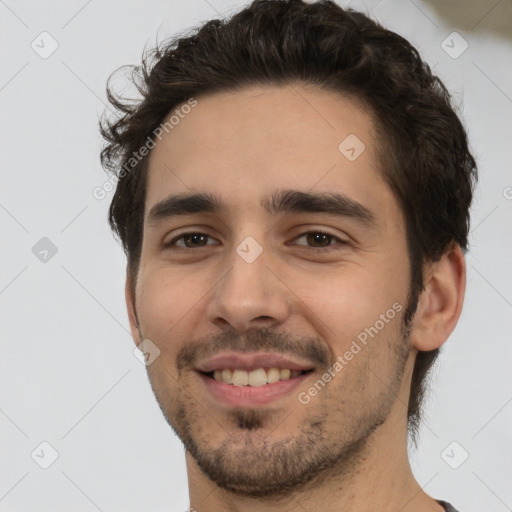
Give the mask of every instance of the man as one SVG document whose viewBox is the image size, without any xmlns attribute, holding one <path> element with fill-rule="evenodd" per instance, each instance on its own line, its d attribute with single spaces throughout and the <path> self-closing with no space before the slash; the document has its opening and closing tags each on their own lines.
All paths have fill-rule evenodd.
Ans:
<svg viewBox="0 0 512 512">
<path fill-rule="evenodd" d="M 146 354 L 149 380 L 166 419 L 185 445 L 191 509 L 199 512 L 312 510 L 355 512 L 418 512 L 455 510 L 450 504 L 427 495 L 415 480 L 408 461 L 407 436 L 417 434 L 426 374 L 460 317 L 465 289 L 465 262 L 470 208 L 476 171 L 463 126 L 451 107 L 448 92 L 407 41 L 363 15 L 330 2 L 257 0 L 227 21 L 212 20 L 192 35 L 162 45 L 136 70 L 143 99 L 137 103 L 108 95 L 122 116 L 101 126 L 108 144 L 101 153 L 104 166 L 120 177 L 108 217 L 127 254 L 126 298 L 133 340 Z"/>
</svg>

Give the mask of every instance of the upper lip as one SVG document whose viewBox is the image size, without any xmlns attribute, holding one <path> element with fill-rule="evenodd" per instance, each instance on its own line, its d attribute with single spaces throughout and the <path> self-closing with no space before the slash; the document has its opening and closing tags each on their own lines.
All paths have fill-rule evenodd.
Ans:
<svg viewBox="0 0 512 512">
<path fill-rule="evenodd" d="M 275 367 L 301 371 L 314 369 L 314 365 L 298 362 L 277 353 L 237 353 L 232 352 L 228 353 L 224 353 L 202 361 L 196 366 L 196 370 L 207 373 L 217 370 L 230 369 L 243 369 L 247 371 L 251 371 L 260 368 L 268 368 Z"/>
</svg>

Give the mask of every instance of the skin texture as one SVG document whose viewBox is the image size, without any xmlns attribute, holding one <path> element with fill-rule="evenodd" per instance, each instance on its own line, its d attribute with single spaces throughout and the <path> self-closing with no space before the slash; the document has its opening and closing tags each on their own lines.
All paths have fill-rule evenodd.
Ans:
<svg viewBox="0 0 512 512">
<path fill-rule="evenodd" d="M 351 511 L 439 511 L 443 508 L 422 490 L 413 477 L 407 455 L 407 404 L 414 360 L 418 350 L 432 350 L 445 342 L 460 316 L 465 288 L 465 262 L 458 245 L 425 270 L 425 285 L 410 332 L 401 324 L 409 292 L 409 269 L 404 219 L 396 200 L 379 173 L 370 115 L 359 104 L 341 96 L 298 84 L 279 87 L 254 86 L 235 93 L 219 93 L 197 97 L 198 105 L 158 143 L 150 155 L 142 255 L 134 298 L 127 278 L 126 299 L 134 342 L 150 339 L 162 352 L 147 368 L 152 387 L 165 417 L 185 445 L 191 507 L 201 512 L 298 510 Z M 298 389 L 262 407 L 228 407 L 211 395 L 193 367 L 201 359 L 237 347 L 241 351 L 274 351 L 314 365 L 316 369 Z M 306 192 L 342 192 L 372 211 L 377 221 L 375 228 L 364 226 L 355 219 L 329 216 L 323 213 L 288 213 L 270 216 L 259 202 L 274 191 L 291 189 Z M 227 210 L 169 218 L 153 226 L 146 222 L 152 206 L 170 195 L 202 192 L 217 193 L 227 205 Z M 401 308 L 307 405 L 299 402 L 296 395 L 308 390 L 365 329 L 374 325 L 395 303 Z M 351 162 L 337 148 L 349 134 L 355 134 L 367 147 L 357 159 Z M 256 260 L 248 264 L 235 249 L 249 235 L 263 250 Z M 193 241 L 188 249 L 183 238 L 175 246 L 162 247 L 185 232 L 209 235 Z M 327 242 L 303 234 L 309 232 L 329 232 Z"/>
</svg>

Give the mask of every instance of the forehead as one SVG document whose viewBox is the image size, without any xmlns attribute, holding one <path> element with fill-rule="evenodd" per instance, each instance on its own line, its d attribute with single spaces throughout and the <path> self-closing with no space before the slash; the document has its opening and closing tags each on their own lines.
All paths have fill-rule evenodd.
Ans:
<svg viewBox="0 0 512 512">
<path fill-rule="evenodd" d="M 223 204 L 234 213 L 241 211 L 263 213 L 262 200 L 276 190 L 300 190 L 304 192 L 338 192 L 374 210 L 397 214 L 395 200 L 380 174 L 375 150 L 374 125 L 371 116 L 360 103 L 332 92 L 295 85 L 283 86 L 254 86 L 235 92 L 224 92 L 196 97 L 197 105 L 186 114 L 179 116 L 179 122 L 157 142 L 149 157 L 145 210 L 146 220 L 151 207 L 171 195 L 208 192 L 223 198 Z"/>
</svg>

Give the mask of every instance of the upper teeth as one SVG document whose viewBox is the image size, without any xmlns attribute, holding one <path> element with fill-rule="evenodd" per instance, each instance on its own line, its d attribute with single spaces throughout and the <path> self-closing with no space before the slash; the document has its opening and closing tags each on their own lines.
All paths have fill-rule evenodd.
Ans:
<svg viewBox="0 0 512 512">
<path fill-rule="evenodd" d="M 235 369 L 234 371 L 229 369 L 219 370 L 215 370 L 213 376 L 215 380 L 237 386 L 247 386 L 247 385 L 255 387 L 264 385 L 268 383 L 274 383 L 280 380 L 287 380 L 291 378 L 299 376 L 302 372 L 298 370 L 271 368 L 269 368 L 267 372 L 263 367 L 249 372 L 242 369 Z"/>
</svg>

